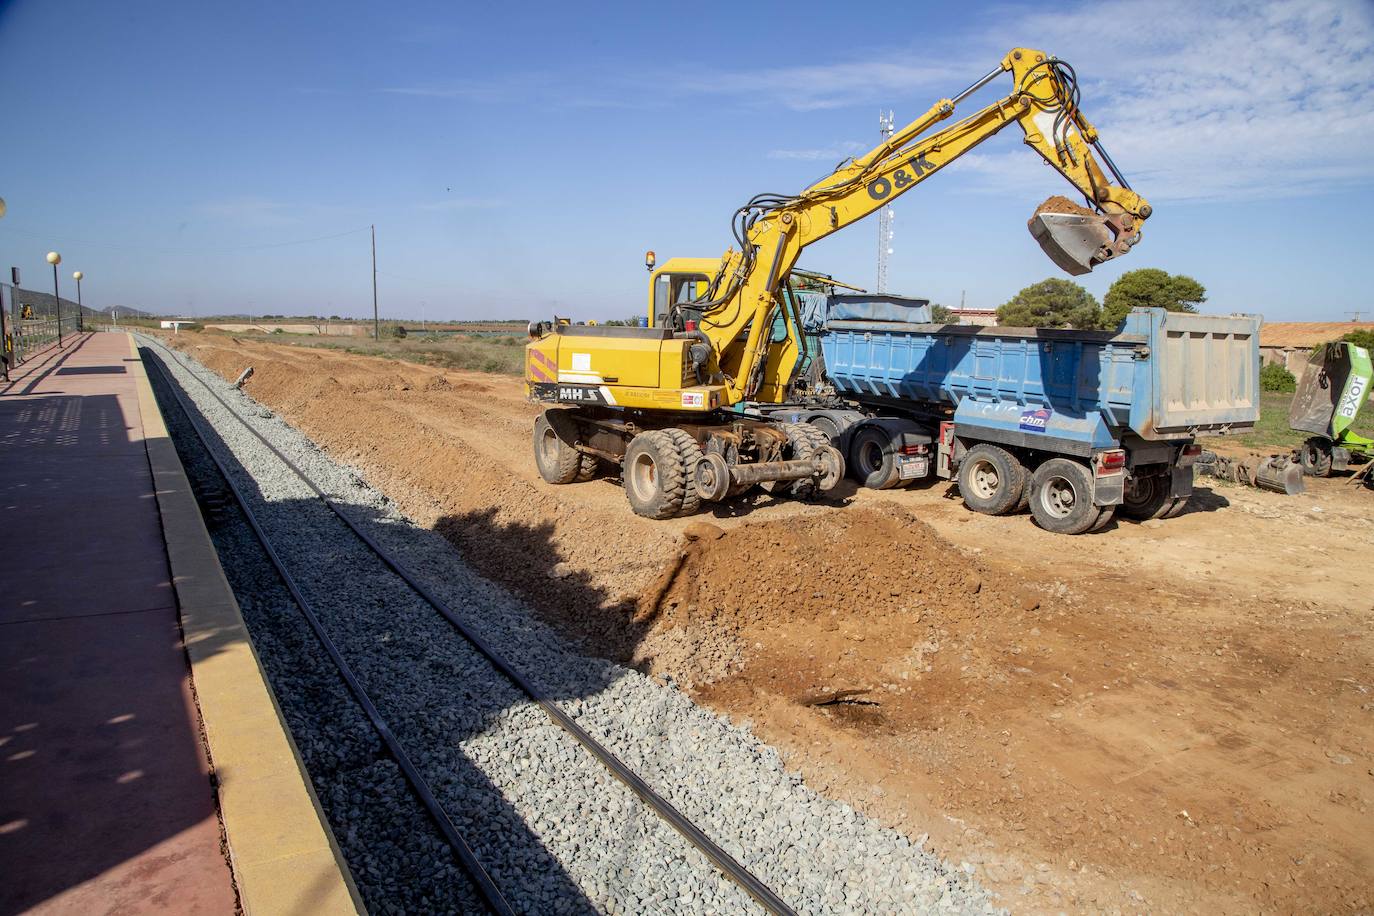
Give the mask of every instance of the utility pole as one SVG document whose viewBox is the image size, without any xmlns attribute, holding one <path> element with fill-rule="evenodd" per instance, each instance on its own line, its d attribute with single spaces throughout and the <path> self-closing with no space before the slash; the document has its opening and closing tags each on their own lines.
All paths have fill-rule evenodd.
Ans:
<svg viewBox="0 0 1374 916">
<path fill-rule="evenodd" d="M 890 204 L 883 206 L 879 213 L 878 234 L 878 256 L 877 293 L 886 293 L 888 288 L 888 258 L 892 253 L 891 243 L 893 238 L 892 223 L 894 213 Z M 880 133 L 884 141 L 890 140 L 894 131 L 894 112 L 889 110 L 885 113 L 881 111 L 879 117 Z"/>
<path fill-rule="evenodd" d="M 380 331 L 378 311 L 377 285 L 376 249 L 375 228 L 375 224 L 371 225 L 372 253 L 372 284 L 374 311 L 374 341 L 380 341 Z"/>
</svg>

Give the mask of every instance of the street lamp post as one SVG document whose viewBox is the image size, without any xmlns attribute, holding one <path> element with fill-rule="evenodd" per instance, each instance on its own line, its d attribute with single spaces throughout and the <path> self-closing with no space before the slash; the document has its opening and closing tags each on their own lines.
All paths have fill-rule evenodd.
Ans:
<svg viewBox="0 0 1374 916">
<path fill-rule="evenodd" d="M 83 272 L 78 270 L 73 273 L 73 278 L 76 282 L 77 286 L 78 302 L 78 333 L 84 332 L 84 310 L 82 306 L 81 283 L 84 276 Z"/>
<path fill-rule="evenodd" d="M 57 332 L 59 349 L 63 346 L 62 331 L 61 303 L 58 282 L 58 266 L 61 262 L 61 255 L 55 251 L 50 251 L 46 257 L 47 262 L 52 265 L 53 271 L 55 305 L 57 320 Z"/>
</svg>

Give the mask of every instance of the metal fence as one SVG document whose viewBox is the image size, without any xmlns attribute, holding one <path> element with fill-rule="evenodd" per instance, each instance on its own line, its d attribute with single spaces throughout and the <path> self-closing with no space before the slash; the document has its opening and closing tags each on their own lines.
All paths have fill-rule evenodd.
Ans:
<svg viewBox="0 0 1374 916">
<path fill-rule="evenodd" d="M 0 283 L 0 323 L 3 327 L 3 356 L 6 369 L 20 365 L 35 354 L 56 343 L 60 346 L 70 336 L 84 330 L 84 321 L 80 307 L 76 303 L 66 299 L 55 299 L 53 295 Z"/>
</svg>

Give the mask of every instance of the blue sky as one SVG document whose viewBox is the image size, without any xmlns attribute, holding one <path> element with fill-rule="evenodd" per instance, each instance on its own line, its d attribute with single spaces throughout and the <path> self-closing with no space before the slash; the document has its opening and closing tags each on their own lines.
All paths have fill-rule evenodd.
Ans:
<svg viewBox="0 0 1374 916">
<path fill-rule="evenodd" d="M 909 120 L 993 67 L 1011 46 L 1043 47 L 1077 67 L 1086 109 L 1123 172 L 1156 209 L 1137 251 L 1081 281 L 1099 297 L 1122 270 L 1151 266 L 1192 275 L 1209 289 L 1208 311 L 1259 311 L 1271 320 L 1346 320 L 1349 309 L 1374 314 L 1366 271 L 1374 170 L 1374 4 L 1365 2 L 949 4 L 730 3 L 679 8 L 658 4 L 111 3 L 0 1 L 0 72 L 7 132 L 0 187 L 10 211 L 0 222 L 0 266 L 19 265 L 27 286 L 46 287 L 45 251 L 62 251 L 64 294 L 73 268 L 84 270 L 88 305 L 128 304 L 163 312 L 371 313 L 368 224 L 377 224 L 383 316 L 612 318 L 640 311 L 646 295 L 642 254 L 716 256 L 729 244 L 729 214 L 756 191 L 796 192 L 875 140 L 880 107 Z M 1056 274 L 1024 228 L 1040 199 L 1073 190 L 1023 146 L 1015 126 L 897 201 L 891 287 L 948 304 L 994 307 L 1031 282 Z M 871 287 L 876 276 L 876 223 L 869 219 L 807 250 L 801 263 Z M 960 109 L 969 112 L 1009 89 L 1004 77 Z"/>
</svg>

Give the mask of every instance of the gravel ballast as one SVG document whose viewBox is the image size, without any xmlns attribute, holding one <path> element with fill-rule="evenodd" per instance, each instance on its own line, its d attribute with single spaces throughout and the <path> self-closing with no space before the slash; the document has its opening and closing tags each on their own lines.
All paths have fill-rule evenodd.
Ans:
<svg viewBox="0 0 1374 916">
<path fill-rule="evenodd" d="M 207 369 L 143 337 L 213 432 L 212 442 L 308 600 L 435 793 L 510 901 L 522 912 L 756 912 L 753 901 L 470 648 L 439 614 L 396 577 L 269 451 L 233 419 L 191 375 L 211 385 L 249 424 L 305 471 L 359 526 L 396 556 L 485 640 L 744 866 L 800 912 L 994 912 L 989 896 L 970 876 L 843 804 L 818 795 L 785 770 L 776 751 L 670 688 L 623 667 L 577 654 L 511 593 L 472 572 L 441 535 L 410 523 L 354 470 L 331 461 L 303 435 Z M 477 905 L 463 873 L 344 687 L 235 508 L 214 511 L 208 521 L 265 668 L 363 897 L 373 912 L 468 911 Z M 158 390 L 164 413 L 197 488 L 213 489 L 214 472 L 173 401 Z"/>
</svg>

